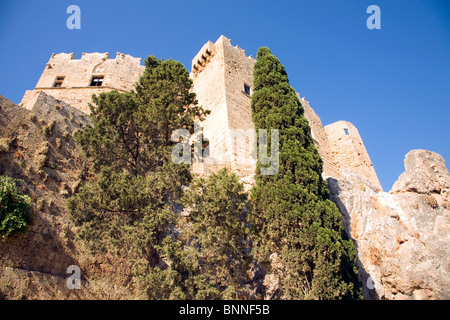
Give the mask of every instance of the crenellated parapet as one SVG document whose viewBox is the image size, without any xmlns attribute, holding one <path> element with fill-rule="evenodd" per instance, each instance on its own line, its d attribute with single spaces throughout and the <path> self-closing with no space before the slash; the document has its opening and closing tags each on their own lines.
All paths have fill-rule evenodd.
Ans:
<svg viewBox="0 0 450 320">
<path fill-rule="evenodd" d="M 122 92 L 131 90 L 143 72 L 145 67 L 141 65 L 141 58 L 136 58 L 129 55 L 117 52 L 115 59 L 109 59 L 109 53 L 96 53 L 83 53 L 80 60 L 75 58 L 73 53 L 66 53 L 52 54 L 34 90 L 28 91 L 25 94 L 22 103 L 26 108 L 31 106 L 38 92 L 43 91 L 52 96 L 58 99 L 66 102 L 82 111 L 89 113 L 88 103 L 91 101 L 92 94 L 117 90 Z"/>
</svg>

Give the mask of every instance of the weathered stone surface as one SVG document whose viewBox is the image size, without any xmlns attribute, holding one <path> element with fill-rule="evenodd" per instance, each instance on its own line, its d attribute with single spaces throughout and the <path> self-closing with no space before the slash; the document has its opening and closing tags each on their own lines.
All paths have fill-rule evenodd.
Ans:
<svg viewBox="0 0 450 320">
<path fill-rule="evenodd" d="M 413 192 L 425 194 L 430 193 L 436 193 L 440 194 L 450 189 L 450 177 L 443 157 L 437 153 L 426 150 L 411 150 L 405 157 L 404 163 L 405 165 L 405 171 L 394 184 L 390 192 L 392 193 L 405 192 Z"/>
<path fill-rule="evenodd" d="M 449 276 L 450 268 L 449 260 L 450 254 L 450 211 L 446 200 L 439 194 L 425 194 L 405 190 L 397 194 L 382 192 L 367 180 L 357 173 L 348 171 L 343 173 L 340 181 L 329 177 L 328 182 L 332 200 L 337 204 L 343 216 L 343 220 L 346 231 L 354 241 L 358 254 L 358 266 L 364 287 L 364 297 L 368 299 L 449 299 L 450 280 Z M 429 186 L 419 190 L 440 190 L 442 194 L 448 194 L 449 189 L 445 184 L 448 178 L 445 174 L 446 170 L 442 157 L 425 150 L 409 152 L 407 158 L 406 173 L 401 176 L 397 185 L 401 185 L 401 180 L 408 181 L 408 185 L 417 185 L 416 177 L 422 179 L 422 184 Z M 429 168 L 440 168 L 433 173 L 422 164 L 423 173 L 409 175 L 411 164 L 428 162 Z M 426 181 L 436 181 L 431 184 Z"/>
<path fill-rule="evenodd" d="M 0 267 L 0 300 L 6 299 L 9 300 L 56 300 L 109 299 L 113 300 L 126 299 L 130 299 L 129 291 L 125 287 L 117 286 L 112 287 L 105 281 L 100 280 L 88 281 L 81 279 L 79 289 L 69 289 L 67 285 L 67 278 L 44 273 L 35 271 L 30 271 L 17 268 L 7 267 Z"/>
<path fill-rule="evenodd" d="M 62 53 L 52 55 L 43 72 L 34 90 L 30 90 L 26 91 L 21 103 L 26 108 L 31 109 L 39 92 L 45 92 L 57 99 L 62 100 L 74 107 L 84 112 L 89 113 L 88 103 L 91 102 L 91 95 L 114 90 L 124 92 L 132 89 L 145 69 L 141 64 L 141 58 L 137 58 L 118 52 L 115 59 L 109 59 L 109 53 L 83 53 L 81 59 L 75 59 L 73 53 L 70 54 Z M 93 76 L 104 76 L 102 86 L 94 87 L 90 86 Z M 58 78 L 63 79 L 60 87 L 54 87 Z"/>
<path fill-rule="evenodd" d="M 68 194 L 59 192 L 68 186 L 79 184 L 91 176 L 89 172 L 90 162 L 80 155 L 80 150 L 71 135 L 90 121 L 87 115 L 79 110 L 41 91 L 29 109 L 23 108 L 0 96 L 0 138 L 5 138 L 11 141 L 9 150 L 0 154 L 0 173 L 24 180 L 27 194 L 32 198 L 33 208 L 32 221 L 25 235 L 18 234 L 0 242 L 0 298 L 9 299 L 64 299 L 93 298 L 91 292 L 96 291 L 96 298 L 109 297 L 116 298 L 116 292 L 112 285 L 120 287 L 127 282 L 131 273 L 128 262 L 103 256 L 90 258 L 81 253 L 74 243 L 76 229 L 69 220 L 66 202 Z M 90 289 L 71 293 L 62 285 L 67 269 L 71 264 L 81 267 L 83 277 L 89 280 Z M 40 149 L 45 149 L 45 161 L 42 169 L 36 165 L 36 155 Z M 45 134 L 43 128 L 51 126 L 50 134 Z"/>
<path fill-rule="evenodd" d="M 336 163 L 340 174 L 347 170 L 355 171 L 381 189 L 381 185 L 378 179 L 377 175 L 365 146 L 357 128 L 351 123 L 347 121 L 339 121 L 325 126 L 325 131 L 331 147 L 330 152 Z"/>
</svg>

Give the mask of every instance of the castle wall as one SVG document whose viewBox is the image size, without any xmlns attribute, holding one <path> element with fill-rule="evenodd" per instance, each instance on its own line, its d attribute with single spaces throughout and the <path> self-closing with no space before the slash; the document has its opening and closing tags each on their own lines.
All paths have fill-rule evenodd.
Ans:
<svg viewBox="0 0 450 320">
<path fill-rule="evenodd" d="M 209 158 L 204 160 L 208 162 L 208 168 L 205 168 L 205 163 L 195 163 L 193 168 L 195 173 L 204 174 L 214 172 L 222 167 L 228 160 L 224 158 L 227 152 L 226 138 L 228 130 L 228 125 L 225 88 L 224 69 L 224 61 L 223 42 L 219 39 L 215 44 L 209 42 L 203 46 L 192 62 L 192 68 L 191 77 L 193 81 L 193 86 L 192 91 L 196 93 L 198 103 L 211 112 L 202 123 L 204 140 L 209 140 Z"/>
<path fill-rule="evenodd" d="M 230 131 L 228 137 L 228 147 L 231 164 L 232 169 L 241 176 L 246 176 L 254 173 L 256 165 L 256 160 L 252 158 L 251 153 L 253 150 L 254 138 L 254 125 L 252 120 L 251 103 L 251 95 L 253 91 L 253 71 L 256 60 L 250 56 L 245 56 L 245 51 L 237 46 L 235 47 L 231 45 L 231 39 L 223 39 L 224 44 L 225 66 L 224 74 L 225 82 L 228 123 Z M 245 91 L 245 85 L 250 90 L 248 95 Z"/>
<path fill-rule="evenodd" d="M 212 114 L 203 122 L 203 128 L 210 143 L 210 163 L 194 165 L 194 172 L 206 175 L 223 167 L 228 167 L 241 176 L 248 176 L 255 172 L 256 163 L 252 156 L 254 138 L 252 134 L 254 130 L 251 112 L 251 95 L 253 91 L 253 71 L 256 60 L 251 57 L 247 57 L 244 50 L 231 44 L 231 40 L 221 36 L 215 44 L 211 42 L 206 43 L 193 60 L 191 77 L 194 83 L 193 91 L 196 92 L 199 103 L 208 109 L 212 110 Z M 339 171 L 336 165 L 327 136 L 320 119 L 306 100 L 299 98 L 305 109 L 305 116 L 309 121 L 314 142 L 324 162 L 324 175 L 338 177 Z M 250 94 L 245 93 L 244 86 L 250 87 Z M 211 56 L 206 52 L 212 52 Z"/>
<path fill-rule="evenodd" d="M 88 103 L 91 102 L 91 95 L 114 90 L 124 92 L 133 89 L 135 82 L 137 82 L 145 67 L 140 65 L 141 59 L 120 53 L 117 54 L 115 59 L 109 59 L 109 53 L 83 53 L 82 59 L 74 59 L 74 54 L 59 53 L 61 54 L 53 54 L 46 66 L 34 90 L 26 92 L 21 102 L 24 107 L 29 109 L 33 103 L 38 91 L 43 91 L 51 95 L 57 99 L 67 102 L 72 106 L 84 112 L 89 113 Z M 91 87 L 92 78 L 97 76 L 103 76 L 103 82 L 101 86 L 97 87 Z M 55 87 L 55 83 L 63 77 L 60 87 Z"/>
<path fill-rule="evenodd" d="M 250 56 L 246 56 L 245 51 L 237 46 L 233 46 L 230 39 L 222 36 L 214 43 L 209 40 L 194 57 L 190 76 L 193 81 L 192 91 L 196 93 L 199 104 L 212 112 L 201 124 L 204 138 L 209 141 L 208 157 L 204 158 L 202 163 L 193 163 L 194 174 L 207 175 L 226 166 L 244 178 L 253 175 L 256 165 L 254 143 L 254 128 L 251 112 L 251 96 L 253 92 L 253 71 L 256 60 Z M 27 91 L 22 100 L 22 105 L 29 109 L 33 106 L 40 92 L 42 91 L 84 112 L 89 113 L 88 104 L 91 100 L 92 95 L 115 90 L 124 92 L 132 89 L 145 69 L 140 63 L 141 59 L 120 53 L 113 59 L 109 59 L 108 53 L 83 53 L 82 59 L 76 60 L 73 54 L 60 53 L 52 55 L 34 90 Z M 362 174 L 375 184 L 380 185 L 374 169 L 357 129 L 351 123 L 342 121 L 323 127 L 320 117 L 313 110 L 306 99 L 297 94 L 305 110 L 304 114 L 309 123 L 313 140 L 323 161 L 323 175 L 338 178 L 344 170 L 352 169 Z M 90 87 L 93 76 L 103 76 L 102 86 Z M 55 84 L 63 76 L 60 86 L 55 88 Z M 348 130 L 350 135 L 346 135 L 344 129 Z"/>
<path fill-rule="evenodd" d="M 353 124 L 347 121 L 339 121 L 332 124 L 325 126 L 325 131 L 331 146 L 332 152 L 341 175 L 344 170 L 352 170 L 357 172 L 370 181 L 375 184 L 382 190 L 382 188 L 372 163 L 357 129 Z"/>
<path fill-rule="evenodd" d="M 205 163 L 200 165 L 194 165 L 194 172 L 204 174 L 217 171 L 224 166 L 242 175 L 248 175 L 254 173 L 255 167 L 255 161 L 250 156 L 253 139 L 254 128 L 251 117 L 251 95 L 244 93 L 244 84 L 252 90 L 253 76 L 253 66 L 256 60 L 246 56 L 244 50 L 232 46 L 229 39 L 222 36 L 215 43 L 207 42 L 193 60 L 191 76 L 193 80 L 193 90 L 196 94 L 200 105 L 203 105 L 205 109 L 211 110 L 211 113 L 202 124 L 205 138 L 209 140 L 209 157 L 205 159 Z"/>
<path fill-rule="evenodd" d="M 323 161 L 323 176 L 339 177 L 339 170 L 336 164 L 335 160 L 328 137 L 323 126 L 320 118 L 314 111 L 310 106 L 308 101 L 304 98 L 300 98 L 298 94 L 301 103 L 305 110 L 304 117 L 308 120 L 311 130 L 311 134 L 315 145 Z"/>
</svg>

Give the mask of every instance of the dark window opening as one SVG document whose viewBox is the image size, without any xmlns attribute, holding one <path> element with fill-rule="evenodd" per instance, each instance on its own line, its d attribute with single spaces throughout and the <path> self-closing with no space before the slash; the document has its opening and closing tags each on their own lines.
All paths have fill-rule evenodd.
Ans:
<svg viewBox="0 0 450 320">
<path fill-rule="evenodd" d="M 64 81 L 65 77 L 61 76 L 58 76 L 56 79 L 54 84 L 53 87 L 61 87 Z"/>
<path fill-rule="evenodd" d="M 210 153 L 209 140 L 205 138 L 203 138 L 202 147 L 202 152 L 203 158 L 206 158 L 210 156 Z"/>
<path fill-rule="evenodd" d="M 91 82 L 90 86 L 102 86 L 103 81 L 104 77 L 102 76 L 95 76 L 97 77 L 93 77 Z"/>
<path fill-rule="evenodd" d="M 244 86 L 244 90 L 245 94 L 250 95 L 251 91 L 249 86 L 245 85 Z"/>
<path fill-rule="evenodd" d="M 349 133 L 348 129 L 344 129 L 345 135 L 349 135 Z"/>
</svg>

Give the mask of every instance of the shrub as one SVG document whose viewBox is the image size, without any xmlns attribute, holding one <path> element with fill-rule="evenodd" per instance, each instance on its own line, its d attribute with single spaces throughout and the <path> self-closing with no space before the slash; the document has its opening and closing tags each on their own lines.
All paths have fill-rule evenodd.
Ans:
<svg viewBox="0 0 450 320">
<path fill-rule="evenodd" d="M 33 122 L 34 122 L 38 119 L 37 118 L 35 114 L 30 114 L 29 116 L 29 120 Z"/>
<path fill-rule="evenodd" d="M 26 195 L 22 195 L 24 181 L 7 176 L 0 176 L 0 235 L 4 240 L 11 235 L 18 233 L 24 233 L 31 220 L 30 210 L 31 204 L 31 198 Z M 17 185 L 21 186 L 19 189 Z"/>
<path fill-rule="evenodd" d="M 53 119 L 48 125 L 43 127 L 42 130 L 43 134 L 47 137 L 51 136 L 53 134 L 54 124 L 55 126 L 55 122 Z"/>
<path fill-rule="evenodd" d="M 60 138 L 56 138 L 55 140 L 55 144 L 58 150 L 59 149 L 61 148 L 61 139 Z"/>
<path fill-rule="evenodd" d="M 0 154 L 3 153 L 5 153 L 9 151 L 9 147 L 10 141 L 8 138 L 1 138 L 0 141 Z"/>
<path fill-rule="evenodd" d="M 48 142 L 46 141 L 44 141 L 41 146 L 37 151 L 36 156 L 35 154 L 34 160 L 36 164 L 38 172 L 39 171 L 41 171 L 44 167 L 46 163 L 47 159 L 48 147 Z"/>
</svg>

